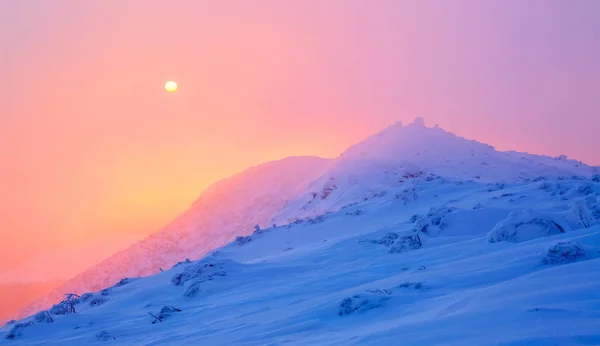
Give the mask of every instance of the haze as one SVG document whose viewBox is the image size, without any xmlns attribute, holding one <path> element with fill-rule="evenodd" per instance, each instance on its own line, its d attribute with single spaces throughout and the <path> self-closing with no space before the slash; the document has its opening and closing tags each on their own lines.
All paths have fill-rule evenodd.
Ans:
<svg viewBox="0 0 600 346">
<path fill-rule="evenodd" d="M 377 1 L 341 0 L 319 1 L 176 1 L 33 0 L 0 2 L 0 152 L 2 159 L 0 174 L 0 276 L 3 280 L 40 281 L 67 277 L 158 229 L 188 207 L 210 183 L 259 163 L 292 155 L 336 156 L 348 146 L 390 124 L 420 116 L 462 136 L 489 143 L 503 150 L 517 150 L 556 156 L 562 154 L 593 164 L 600 164 L 597 137 L 600 130 L 600 45 L 600 1 Z M 86 249 L 79 262 L 65 260 L 74 249 Z M 176 80 L 180 89 L 175 93 L 164 92 L 166 80 Z"/>
</svg>

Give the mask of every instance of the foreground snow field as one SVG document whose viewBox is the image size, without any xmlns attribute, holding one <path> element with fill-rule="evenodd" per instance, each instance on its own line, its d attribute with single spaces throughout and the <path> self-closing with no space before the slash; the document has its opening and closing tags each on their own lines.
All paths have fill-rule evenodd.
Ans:
<svg viewBox="0 0 600 346">
<path fill-rule="evenodd" d="M 504 345 L 600 345 L 600 177 L 596 169 L 575 161 L 515 153 L 501 153 L 486 145 L 462 139 L 437 128 L 427 128 L 418 122 L 404 127 L 395 125 L 355 146 L 335 160 L 306 159 L 316 173 L 303 172 L 295 182 L 285 173 L 287 187 L 267 188 L 278 184 L 269 178 L 237 197 L 259 203 L 254 197 L 259 190 L 265 205 L 252 205 L 228 195 L 226 204 L 239 206 L 244 213 L 263 209 L 260 226 L 253 231 L 249 226 L 226 234 L 237 239 L 194 261 L 184 260 L 189 254 L 174 250 L 168 256 L 180 255 L 180 263 L 153 276 L 125 278 L 99 291 L 71 296 L 49 309 L 0 328 L 0 345 L 72 345 L 95 344 L 151 345 L 174 344 L 207 345 Z M 131 263 L 135 267 L 152 267 L 155 263 Z M 226 225 L 228 214 L 223 214 L 219 222 Z M 139 261 L 152 257 L 146 252 Z M 270 196 L 285 191 L 278 199 Z"/>
</svg>

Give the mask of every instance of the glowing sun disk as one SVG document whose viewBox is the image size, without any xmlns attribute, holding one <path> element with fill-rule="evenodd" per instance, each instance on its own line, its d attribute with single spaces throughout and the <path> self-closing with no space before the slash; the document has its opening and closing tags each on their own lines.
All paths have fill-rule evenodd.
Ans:
<svg viewBox="0 0 600 346">
<path fill-rule="evenodd" d="M 165 84 L 165 89 L 169 92 L 173 92 L 177 90 L 178 88 L 177 83 L 174 81 L 167 81 Z"/>
</svg>

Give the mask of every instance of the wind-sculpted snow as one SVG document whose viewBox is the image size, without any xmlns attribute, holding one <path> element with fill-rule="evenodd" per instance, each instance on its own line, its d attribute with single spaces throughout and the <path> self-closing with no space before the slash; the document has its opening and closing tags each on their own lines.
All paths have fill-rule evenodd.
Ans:
<svg viewBox="0 0 600 346">
<path fill-rule="evenodd" d="M 555 221 L 548 217 L 530 210 L 519 210 L 511 213 L 506 220 L 499 223 L 492 229 L 488 235 L 488 241 L 492 243 L 504 241 L 513 242 L 520 242 L 542 237 L 564 233 L 565 229 Z"/>
</svg>

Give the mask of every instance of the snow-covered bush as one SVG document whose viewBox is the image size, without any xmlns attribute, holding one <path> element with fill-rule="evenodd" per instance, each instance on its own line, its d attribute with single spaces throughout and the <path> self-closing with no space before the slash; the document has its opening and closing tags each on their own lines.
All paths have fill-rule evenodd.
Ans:
<svg viewBox="0 0 600 346">
<path fill-rule="evenodd" d="M 107 300 L 105 298 L 101 297 L 95 297 L 90 301 L 89 306 L 94 307 L 104 304 Z"/>
<path fill-rule="evenodd" d="M 586 257 L 586 251 L 582 248 L 580 244 L 576 242 L 560 242 L 548 249 L 546 256 L 543 258 L 542 262 L 547 265 L 552 264 L 564 264 L 573 262 L 587 258 Z"/>
<path fill-rule="evenodd" d="M 254 230 L 252 234 L 253 235 L 258 235 L 266 232 L 270 230 L 266 229 L 262 229 L 257 225 L 256 225 Z"/>
<path fill-rule="evenodd" d="M 28 327 L 32 326 L 35 323 L 31 322 L 26 322 L 28 323 L 18 323 L 13 326 L 13 327 L 6 336 L 6 338 L 12 340 L 20 338 L 22 335 L 24 330 Z"/>
<path fill-rule="evenodd" d="M 217 272 L 217 271 L 221 272 L 223 267 L 223 263 L 214 261 L 209 261 L 205 260 L 194 264 L 194 265 L 186 267 L 183 271 L 174 275 L 171 281 L 174 285 L 181 286 L 185 284 L 188 280 L 193 279 L 200 277 L 205 274 L 210 273 Z"/>
<path fill-rule="evenodd" d="M 323 216 L 317 216 L 313 218 L 307 218 L 308 223 L 311 224 L 316 224 L 324 222 L 324 220 Z"/>
<path fill-rule="evenodd" d="M 592 176 L 591 179 L 594 182 L 600 182 L 600 174 L 596 174 Z"/>
<path fill-rule="evenodd" d="M 399 253 L 412 250 L 418 249 L 422 247 L 422 242 L 418 234 L 413 234 L 406 236 L 400 237 L 392 246 L 389 251 L 391 253 Z"/>
<path fill-rule="evenodd" d="M 34 315 L 34 319 L 35 323 L 53 323 L 54 321 L 48 312 L 49 311 L 41 311 Z"/>
<path fill-rule="evenodd" d="M 440 177 L 435 175 L 435 174 L 430 173 L 425 179 L 425 180 L 429 182 L 430 181 L 432 181 L 440 178 Z"/>
<path fill-rule="evenodd" d="M 200 291 L 201 285 L 204 282 L 213 280 L 217 277 L 222 277 L 227 275 L 224 271 L 216 271 L 214 272 L 206 273 L 196 277 L 192 284 L 188 287 L 184 293 L 184 297 L 195 297 L 198 293 Z"/>
<path fill-rule="evenodd" d="M 96 338 L 101 341 L 117 340 L 115 339 L 117 338 L 113 335 L 105 331 L 100 331 L 100 332 L 96 334 Z"/>
<path fill-rule="evenodd" d="M 367 292 L 343 299 L 340 305 L 338 313 L 339 316 L 344 316 L 349 315 L 356 312 L 362 313 L 382 306 L 384 302 L 390 299 L 390 295 L 389 291 L 381 291 L 377 292 L 371 291 Z"/>
<path fill-rule="evenodd" d="M 412 287 L 417 290 L 421 289 L 423 288 L 423 284 L 420 282 L 410 283 L 412 282 L 405 282 L 397 286 L 397 288 L 408 288 Z"/>
<path fill-rule="evenodd" d="M 421 233 L 426 234 L 432 236 L 437 236 L 441 230 L 443 230 L 447 228 L 449 224 L 447 217 L 447 215 L 453 213 L 459 209 L 452 207 L 442 207 L 438 208 L 430 208 L 429 212 L 425 216 L 413 215 L 410 220 L 415 224 L 414 229 L 414 233 Z"/>
<path fill-rule="evenodd" d="M 250 242 L 251 240 L 252 242 L 252 238 L 249 234 L 249 236 L 237 236 L 235 240 L 237 244 L 241 246 Z"/>
<path fill-rule="evenodd" d="M 475 210 L 484 208 L 484 207 L 481 203 L 477 203 L 474 207 L 473 205 L 473 209 Z"/>
<path fill-rule="evenodd" d="M 162 322 L 168 318 L 173 314 L 179 312 L 181 312 L 181 310 L 172 306 L 163 306 L 163 307 L 158 315 L 156 315 L 151 312 L 147 313 L 154 318 L 152 324 L 154 324 L 158 322 Z"/>
<path fill-rule="evenodd" d="M 487 192 L 492 192 L 504 189 L 505 188 L 505 184 L 503 183 L 488 183 L 490 184 L 485 185 L 489 187 L 487 190 Z"/>
<path fill-rule="evenodd" d="M 16 323 L 16 320 L 12 319 L 12 320 L 7 321 L 5 325 L 5 326 L 12 325 Z"/>
<path fill-rule="evenodd" d="M 66 299 L 61 302 L 52 306 L 51 310 L 50 308 L 50 313 L 54 315 L 64 315 L 68 314 L 75 313 L 75 311 L 74 302 L 68 299 Z"/>
<path fill-rule="evenodd" d="M 390 248 L 389 253 L 398 253 L 416 249 L 420 248 L 422 244 L 420 237 L 417 233 L 410 233 L 405 235 L 401 235 L 395 232 L 389 232 L 385 234 L 385 235 L 378 239 L 366 240 L 362 240 L 358 242 L 367 242 L 386 246 Z"/>
<path fill-rule="evenodd" d="M 414 230 L 417 233 L 422 233 L 427 234 L 429 230 L 430 223 L 428 219 L 424 217 L 420 217 L 422 218 L 417 219 L 415 223 Z"/>
<path fill-rule="evenodd" d="M 183 286 L 187 280 L 189 280 L 190 275 L 189 274 L 185 272 L 181 272 L 174 275 L 171 280 L 172 283 L 177 286 Z"/>
<path fill-rule="evenodd" d="M 74 303 L 74 304 L 78 304 L 80 301 L 81 296 L 80 296 L 77 294 L 72 293 L 69 293 L 65 294 L 65 300 L 68 300 Z"/>
<path fill-rule="evenodd" d="M 184 261 L 177 262 L 172 268 L 174 268 L 184 264 L 188 264 L 191 263 L 191 259 L 190 261 L 187 257 Z"/>
<path fill-rule="evenodd" d="M 411 216 L 410 221 L 412 223 L 414 223 L 422 217 L 422 216 L 418 214 L 415 214 Z"/>
<path fill-rule="evenodd" d="M 362 210 L 361 209 L 357 209 L 351 212 L 347 212 L 346 215 L 355 216 L 361 215 L 362 214 Z"/>
<path fill-rule="evenodd" d="M 387 246 L 391 246 L 399 237 L 398 233 L 392 232 L 388 232 L 382 237 L 378 239 L 372 240 L 368 241 L 375 244 L 379 244 Z"/>
<path fill-rule="evenodd" d="M 100 294 L 103 296 L 108 296 L 112 294 L 112 290 L 109 288 L 105 289 L 104 289 L 100 291 Z"/>
<path fill-rule="evenodd" d="M 80 301 L 85 302 L 90 300 L 94 297 L 93 293 L 84 293 L 82 296 L 81 294 Z"/>
<path fill-rule="evenodd" d="M 406 179 L 413 179 L 421 177 L 426 174 L 422 171 L 418 171 L 414 172 L 406 172 L 402 177 Z"/>
<path fill-rule="evenodd" d="M 596 214 L 595 205 L 592 205 L 590 209 L 585 200 L 579 200 L 571 205 L 571 210 L 576 221 L 578 223 L 584 228 L 588 228 L 597 223 L 600 218 L 596 219 Z"/>
<path fill-rule="evenodd" d="M 560 225 L 548 217 L 530 210 L 521 210 L 511 212 L 507 218 L 499 222 L 487 235 L 487 240 L 491 243 L 504 241 L 513 242 L 520 242 L 542 237 L 547 236 L 564 233 L 565 229 Z"/>
<path fill-rule="evenodd" d="M 354 203 L 350 203 L 342 206 L 340 209 L 346 209 L 354 206 L 358 204 L 358 202 L 352 202 Z"/>
<path fill-rule="evenodd" d="M 417 200 L 418 200 L 418 189 L 414 187 L 412 188 L 405 188 L 401 191 L 400 192 L 395 194 L 395 198 L 403 202 L 404 206 L 411 202 Z"/>
<path fill-rule="evenodd" d="M 127 278 L 122 278 L 118 283 L 113 286 L 114 287 L 120 287 L 125 285 L 129 283 L 130 283 L 131 279 Z"/>
<path fill-rule="evenodd" d="M 594 184 L 587 182 L 585 183 L 579 184 L 576 188 L 576 192 L 581 195 L 586 195 L 595 194 L 595 188 Z"/>
<path fill-rule="evenodd" d="M 227 275 L 224 269 L 224 263 L 212 260 L 208 261 L 206 260 L 187 267 L 181 272 L 174 275 L 171 281 L 175 286 L 184 286 L 189 280 L 193 283 L 184 291 L 184 296 L 189 297 L 195 297 L 199 291 L 201 283 L 208 281 L 211 281 L 218 277 L 222 277 Z"/>
<path fill-rule="evenodd" d="M 543 182 L 538 185 L 538 187 L 539 189 L 544 190 L 550 190 L 553 186 L 553 184 L 548 182 Z"/>
</svg>

